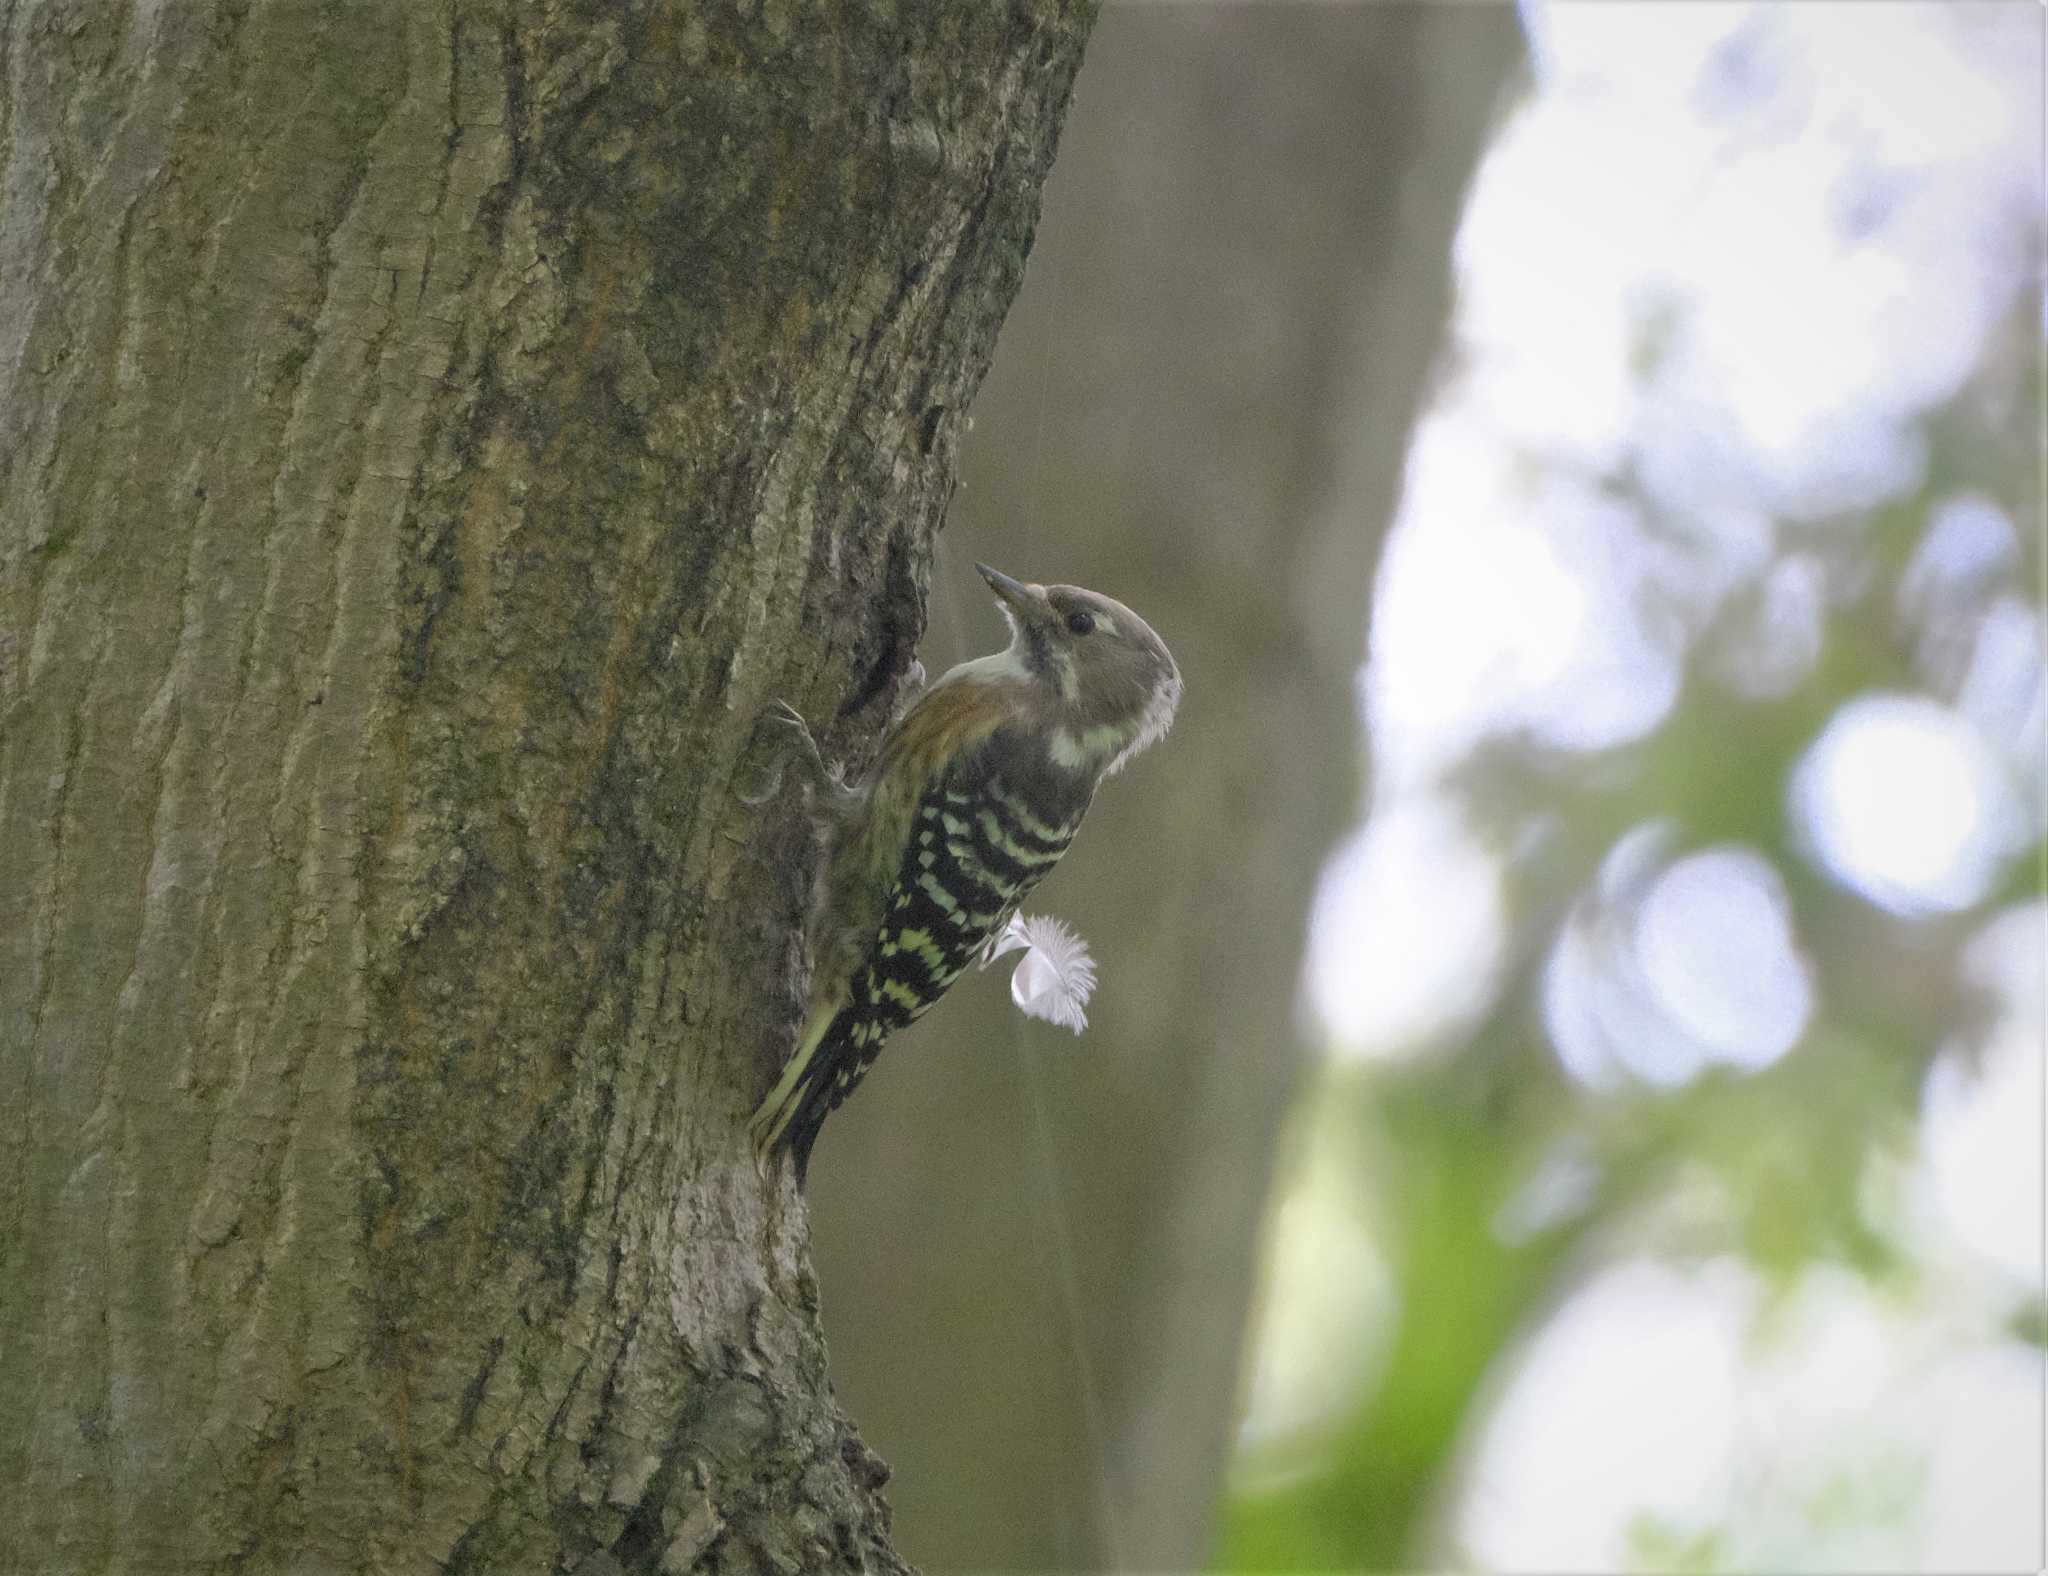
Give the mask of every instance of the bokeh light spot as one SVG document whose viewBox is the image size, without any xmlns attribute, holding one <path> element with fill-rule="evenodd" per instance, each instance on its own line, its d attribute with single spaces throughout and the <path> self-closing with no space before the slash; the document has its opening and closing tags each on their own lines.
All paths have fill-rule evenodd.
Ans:
<svg viewBox="0 0 2048 1576">
<path fill-rule="evenodd" d="M 1855 700 L 1838 711 L 1793 775 L 1793 812 L 1817 857 L 1837 880 L 1882 907 L 1906 917 L 1959 910 L 1983 898 L 2016 840 L 2018 817 L 2010 782 L 1976 730 L 1964 717 L 1930 699 L 1903 695 L 1874 695 Z"/>
<path fill-rule="evenodd" d="M 1491 997 L 1503 933 L 1498 870 L 1494 859 L 1471 839 L 1445 806 L 1427 799 L 1384 809 L 1325 868 L 1310 923 L 1308 979 L 1312 1003 L 1342 1052 L 1384 1055 L 1416 1047 L 1483 1009 Z"/>
<path fill-rule="evenodd" d="M 1755 853 L 1739 849 L 1712 849 L 1678 860 L 1662 874 L 1643 902 L 1636 924 L 1637 955 L 1654 996 L 1672 1023 L 1719 1058 L 1748 1069 L 1767 1065 L 1797 1041 L 1812 1008 L 1812 990 L 1805 970 L 1794 953 L 1788 900 L 1776 871 Z"/>
</svg>

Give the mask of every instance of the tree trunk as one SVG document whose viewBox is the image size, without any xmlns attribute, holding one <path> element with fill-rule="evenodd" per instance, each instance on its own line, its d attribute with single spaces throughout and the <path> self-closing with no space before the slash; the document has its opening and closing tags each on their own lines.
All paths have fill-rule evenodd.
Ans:
<svg viewBox="0 0 2048 1576">
<path fill-rule="evenodd" d="M 803 831 L 793 804 L 742 805 L 756 717 L 780 697 L 822 722 L 829 750 L 858 757 L 885 716 L 922 626 L 925 578 L 964 419 L 1021 270 L 1092 3 L 847 5 L 824 24 L 788 3 L 62 2 L 0 4 L 0 1215 L 0 1569 L 894 1569 L 879 1466 L 831 1402 L 799 1198 L 756 1172 L 742 1128 L 794 1028 Z"/>
</svg>

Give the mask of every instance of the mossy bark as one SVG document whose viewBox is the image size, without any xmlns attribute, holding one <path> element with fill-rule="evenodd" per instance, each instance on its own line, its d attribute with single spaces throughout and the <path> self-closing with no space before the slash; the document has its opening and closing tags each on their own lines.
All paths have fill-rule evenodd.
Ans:
<svg viewBox="0 0 2048 1576">
<path fill-rule="evenodd" d="M 925 578 L 965 416 L 1020 276 L 1092 3 L 834 5 L 316 0 L 276 4 L 0 3 L 0 1269 L 0 1570 L 895 1569 L 878 1464 L 831 1402 L 799 1198 L 755 1169 L 741 1130 L 799 1010 L 796 932 L 807 840 L 792 806 L 742 804 L 763 706 L 786 697 L 856 758 L 886 715 L 922 627 Z"/>
</svg>

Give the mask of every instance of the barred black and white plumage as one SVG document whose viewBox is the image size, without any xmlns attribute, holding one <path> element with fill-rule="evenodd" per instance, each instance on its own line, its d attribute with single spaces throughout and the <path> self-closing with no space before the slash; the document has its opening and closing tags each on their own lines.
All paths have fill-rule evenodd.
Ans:
<svg viewBox="0 0 2048 1576">
<path fill-rule="evenodd" d="M 790 1150 L 801 1182 L 820 1125 L 862 1079 L 889 1035 L 927 1011 L 990 941 L 1069 846 L 1100 781 L 1167 730 L 1180 694 L 1180 674 L 1159 637 L 1123 604 L 1076 587 L 1028 585 L 982 568 L 1013 629 L 1008 650 L 954 668 L 934 684 L 886 734 L 875 765 L 861 784 L 829 794 L 829 841 L 812 937 L 815 960 L 811 1005 L 799 1043 L 750 1124 L 757 1151 Z"/>
</svg>

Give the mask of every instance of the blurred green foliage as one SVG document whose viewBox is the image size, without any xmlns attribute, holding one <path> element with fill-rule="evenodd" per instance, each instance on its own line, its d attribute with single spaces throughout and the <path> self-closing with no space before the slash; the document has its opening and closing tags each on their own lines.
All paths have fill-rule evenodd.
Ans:
<svg viewBox="0 0 2048 1576">
<path fill-rule="evenodd" d="M 1939 505 L 1969 490 L 2004 508 L 2026 547 L 1995 588 L 2041 611 L 2041 522 L 2036 487 L 2040 322 L 2032 302 L 2006 328 L 1972 385 L 1922 424 L 1930 455 L 1920 487 L 1863 517 L 1780 531 L 1780 546 L 1821 555 L 1831 592 L 1820 652 L 1801 681 L 1777 698 L 1749 698 L 1719 682 L 1704 659 L 1719 630 L 1698 633 L 1679 700 L 1653 734 L 1624 748 L 1588 757 L 1500 738 L 1472 753 L 1456 783 L 1469 823 L 1504 862 L 1509 961 L 1492 1013 L 1458 1040 L 1399 1063 L 1330 1064 L 1308 1100 L 1342 1110 L 1350 1151 L 1339 1184 L 1373 1220 L 1396 1285 L 1389 1353 L 1334 1428 L 1276 1464 L 1247 1449 L 1224 1514 L 1216 1564 L 1233 1571 L 1414 1568 L 1456 1554 L 1446 1526 L 1459 1461 L 1516 1346 L 1621 1242 L 1674 1256 L 1735 1252 L 1777 1285 L 1820 1263 L 1837 1263 L 1878 1286 L 1917 1273 L 1870 1199 L 1871 1178 L 1911 1155 L 1928 1065 L 1945 1043 L 1968 1043 L 1986 1008 L 1957 976 L 1958 950 L 1992 913 L 2041 891 L 2043 847 L 2012 860 L 1992 892 L 1960 913 L 1900 918 L 1838 884 L 1803 844 L 1787 804 L 1792 769 L 1845 703 L 1876 691 L 1929 690 L 1900 612 L 1903 584 Z M 1713 1067 L 1672 1089 L 1636 1082 L 1594 1092 L 1569 1077 L 1548 1043 L 1539 983 L 1555 937 L 1619 838 L 1652 821 L 1666 828 L 1663 858 L 1731 842 L 1760 852 L 1783 878 L 1814 991 L 1813 1012 L 1795 1049 L 1755 1073 Z M 1734 1556 L 1721 1534 L 1639 1518 L 1628 1533 L 1639 1569 L 1727 1570 Z M 1561 1143 L 1584 1160 L 1589 1191 L 1535 1230 L 1503 1229 L 1518 1193 Z M 1878 1521 L 1911 1500 L 1898 1483 L 1842 1482 L 1806 1506 L 1813 1523 Z M 1654 1210 L 1699 1176 L 1713 1179 L 1713 1210 Z M 2035 1302 L 2010 1321 L 2022 1340 L 2043 1341 L 2044 1310 Z M 1942 612 L 1966 640 L 1984 595 Z"/>
</svg>

